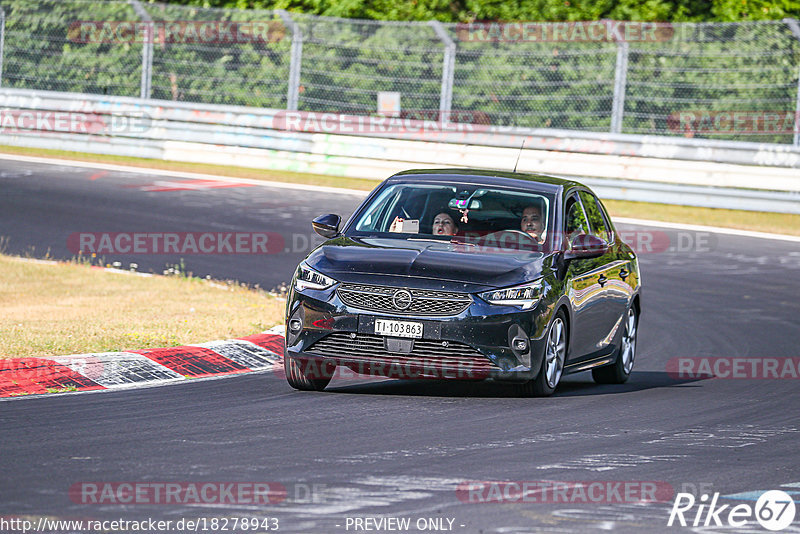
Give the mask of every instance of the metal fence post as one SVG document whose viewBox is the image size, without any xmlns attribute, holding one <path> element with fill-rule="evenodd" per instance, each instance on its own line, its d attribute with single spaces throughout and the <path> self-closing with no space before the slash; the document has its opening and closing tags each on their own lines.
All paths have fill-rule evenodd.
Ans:
<svg viewBox="0 0 800 534">
<path fill-rule="evenodd" d="M 625 102 L 627 73 L 628 67 L 628 42 L 618 42 L 617 47 L 616 66 L 611 115 L 611 133 L 621 133 Z"/>
<path fill-rule="evenodd" d="M 290 111 L 298 111 L 300 80 L 302 61 L 303 37 L 301 30 L 298 24 L 294 22 L 288 12 L 282 9 L 278 9 L 277 12 L 283 21 L 291 30 L 292 34 L 292 38 L 290 54 L 290 68 L 287 93 L 287 102 L 286 109 Z"/>
<path fill-rule="evenodd" d="M 4 54 L 4 47 L 5 25 L 5 13 L 4 9 L 0 6 L 0 88 L 2 85 L 3 66 Z"/>
<path fill-rule="evenodd" d="M 800 65 L 798 68 L 798 77 L 797 90 L 795 110 L 794 122 L 793 145 L 800 148 Z"/>
<path fill-rule="evenodd" d="M 793 146 L 800 147 L 800 64 L 798 67 L 798 77 L 796 101 L 794 121 Z M 788 18 L 782 19 L 789 27 L 792 33 L 800 43 L 800 24 L 796 19 Z"/>
<path fill-rule="evenodd" d="M 437 35 L 444 45 L 442 76 L 440 98 L 440 121 L 444 123 L 449 122 L 449 117 L 452 107 L 452 96 L 453 92 L 456 46 L 454 41 L 448 34 L 443 25 L 439 21 L 433 20 L 428 22 L 432 27 Z"/>
<path fill-rule="evenodd" d="M 151 95 L 152 74 L 153 52 L 153 43 L 155 36 L 153 21 L 149 14 L 138 0 L 129 0 L 130 4 L 139 17 L 145 22 L 149 23 L 147 32 L 143 39 L 142 50 L 142 68 L 140 94 L 141 99 L 149 99 Z"/>
</svg>

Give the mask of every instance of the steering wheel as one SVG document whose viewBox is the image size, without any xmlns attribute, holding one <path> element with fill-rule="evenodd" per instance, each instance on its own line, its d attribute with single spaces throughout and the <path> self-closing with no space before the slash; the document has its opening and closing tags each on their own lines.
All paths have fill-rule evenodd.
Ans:
<svg viewBox="0 0 800 534">
<path fill-rule="evenodd" d="M 517 246 L 522 245 L 528 246 L 531 244 L 538 247 L 542 244 L 540 242 L 529 234 L 521 230 L 513 229 L 506 229 L 493 232 L 481 237 L 479 242 L 488 243 L 492 241 L 500 245 L 504 245 L 507 238 L 502 237 L 505 235 L 510 236 L 523 236 L 527 241 L 517 241 Z M 516 238 L 511 240 L 512 244 L 518 238 Z"/>
<path fill-rule="evenodd" d="M 505 229 L 503 230 L 499 230 L 486 235 L 483 239 L 490 237 L 497 238 L 497 236 L 507 233 L 509 233 L 523 236 L 537 244 L 539 242 L 529 234 L 521 230 L 513 229 Z"/>
</svg>

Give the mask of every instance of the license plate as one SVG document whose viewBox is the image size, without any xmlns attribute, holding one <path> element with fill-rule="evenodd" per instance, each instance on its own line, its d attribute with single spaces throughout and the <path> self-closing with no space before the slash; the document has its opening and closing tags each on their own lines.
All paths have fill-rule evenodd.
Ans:
<svg viewBox="0 0 800 534">
<path fill-rule="evenodd" d="M 423 328 L 423 324 L 416 322 L 376 319 L 375 322 L 375 334 L 386 336 L 413 338 L 422 338 Z"/>
</svg>

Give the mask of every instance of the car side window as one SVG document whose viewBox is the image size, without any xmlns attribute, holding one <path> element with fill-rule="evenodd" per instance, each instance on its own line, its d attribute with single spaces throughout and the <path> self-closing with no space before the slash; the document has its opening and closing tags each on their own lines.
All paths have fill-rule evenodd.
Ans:
<svg viewBox="0 0 800 534">
<path fill-rule="evenodd" d="M 615 230 L 610 217 L 607 210 L 602 202 L 597 197 L 596 199 L 597 206 L 600 210 L 604 220 L 608 235 L 608 241 L 611 242 L 615 239 L 614 234 Z"/>
<path fill-rule="evenodd" d="M 595 196 L 585 191 L 580 191 L 579 194 L 581 200 L 589 223 L 591 227 L 592 234 L 607 241 L 610 241 L 610 233 L 607 226 Z"/>
<path fill-rule="evenodd" d="M 586 217 L 580 203 L 575 195 L 571 195 L 568 199 L 566 204 L 565 229 L 565 236 L 570 240 L 575 235 L 582 233 L 589 233 Z"/>
</svg>

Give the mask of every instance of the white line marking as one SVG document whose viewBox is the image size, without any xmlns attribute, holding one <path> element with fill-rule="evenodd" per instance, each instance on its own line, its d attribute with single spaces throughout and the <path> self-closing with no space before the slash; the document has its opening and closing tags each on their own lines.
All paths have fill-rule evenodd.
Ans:
<svg viewBox="0 0 800 534">
<path fill-rule="evenodd" d="M 326 186 L 320 186 L 250 179 L 208 174 L 166 170 L 113 164 L 86 162 L 53 158 L 34 157 L 0 153 L 0 160 L 9 160 L 52 165 L 61 165 L 80 168 L 99 169 L 132 173 L 192 179 L 215 180 L 223 182 L 256 185 L 268 187 L 351 195 L 365 197 L 370 192 Z M 375 180 L 376 186 L 381 182 Z"/>
<path fill-rule="evenodd" d="M 619 217 L 612 217 L 613 223 L 670 228 L 695 231 L 703 231 L 728 235 L 795 242 L 800 242 L 800 236 L 796 236 L 761 232 L 719 227 L 678 223 Z"/>
</svg>

